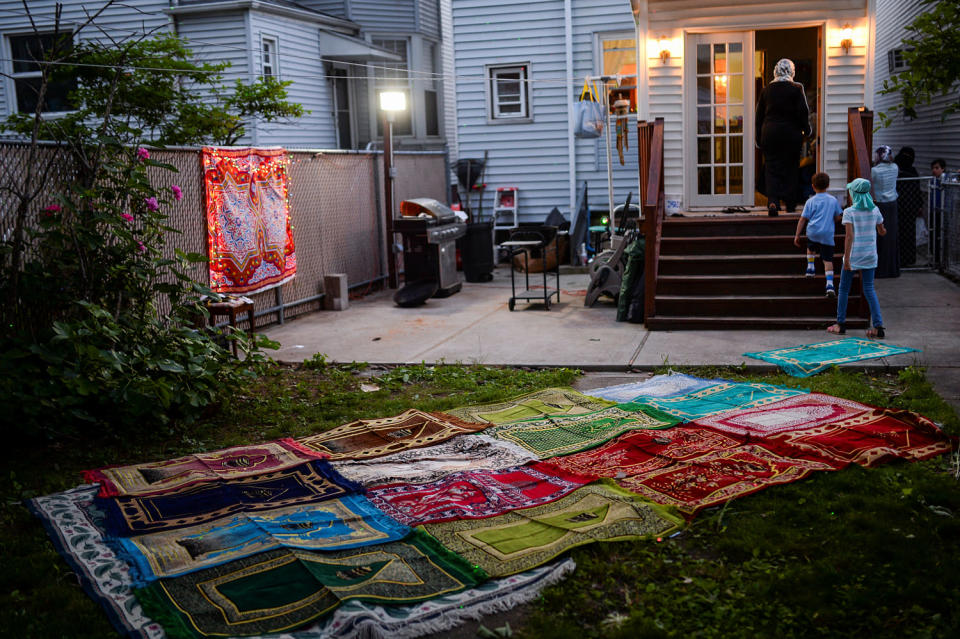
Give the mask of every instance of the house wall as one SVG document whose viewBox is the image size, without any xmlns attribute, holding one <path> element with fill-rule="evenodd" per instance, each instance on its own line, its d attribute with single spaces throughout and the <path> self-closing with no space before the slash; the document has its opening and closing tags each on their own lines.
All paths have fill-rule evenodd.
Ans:
<svg viewBox="0 0 960 639">
<path fill-rule="evenodd" d="M 341 18 L 349 19 L 348 13 L 350 0 L 299 0 L 298 4 L 304 7 L 333 16 Z"/>
<path fill-rule="evenodd" d="M 445 137 L 450 158 L 454 159 L 458 157 L 457 102 L 453 37 L 453 13 L 451 0 L 443 0 L 440 4 L 441 47 L 440 52 L 441 56 L 440 69 L 444 75 L 442 92 L 443 114 L 443 132 Z"/>
<path fill-rule="evenodd" d="M 381 0 L 349 0 L 349 19 L 363 25 L 365 31 L 374 32 L 378 31 L 387 33 L 415 31 L 417 26 L 415 7 L 419 0 L 394 0 L 385 2 Z"/>
<path fill-rule="evenodd" d="M 912 146 L 916 153 L 915 165 L 921 175 L 929 174 L 930 162 L 937 157 L 945 159 L 950 170 L 955 172 L 960 166 L 960 149 L 957 144 L 960 139 L 960 113 L 955 113 L 943 122 L 940 115 L 949 102 L 956 100 L 957 88 L 952 95 L 936 97 L 931 103 L 917 108 L 918 116 L 914 121 L 899 116 L 893 125 L 878 130 L 874 135 L 875 144 L 888 144 L 897 152 L 902 146 Z M 877 0 L 877 33 L 875 67 L 875 110 L 879 112 L 891 111 L 899 101 L 899 94 L 881 95 L 883 82 L 891 77 L 887 62 L 887 51 L 896 48 L 902 48 L 902 39 L 908 35 L 906 28 L 923 10 L 925 6 L 916 1 L 908 2 L 901 0 Z"/>
</svg>

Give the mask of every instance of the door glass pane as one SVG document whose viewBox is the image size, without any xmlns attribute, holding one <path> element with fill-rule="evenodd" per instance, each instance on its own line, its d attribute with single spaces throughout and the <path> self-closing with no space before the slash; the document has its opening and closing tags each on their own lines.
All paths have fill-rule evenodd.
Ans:
<svg viewBox="0 0 960 639">
<path fill-rule="evenodd" d="M 727 67 L 725 50 L 727 45 L 720 43 L 714 45 L 714 73 L 719 74 L 724 74 L 728 72 Z"/>
<path fill-rule="evenodd" d="M 730 157 L 729 162 L 732 164 L 743 164 L 743 136 L 730 136 L 729 141 L 729 155 Z"/>
<path fill-rule="evenodd" d="M 710 46 L 707 44 L 697 44 L 697 74 L 706 74 L 710 73 Z"/>
<path fill-rule="evenodd" d="M 729 84 L 727 94 L 727 101 L 730 103 L 744 103 L 743 92 L 743 75 L 731 75 L 729 78 Z"/>
<path fill-rule="evenodd" d="M 715 194 L 727 194 L 726 168 L 727 167 L 721 166 L 714 168 Z"/>
<path fill-rule="evenodd" d="M 742 44 L 738 42 L 739 43 L 728 43 L 728 54 L 727 58 L 728 64 L 728 70 L 730 74 L 743 73 L 743 59 Z"/>
<path fill-rule="evenodd" d="M 698 159 L 697 160 L 698 164 L 710 164 L 710 137 L 702 136 L 697 138 L 697 146 L 698 150 L 697 155 Z"/>
<path fill-rule="evenodd" d="M 726 132 L 727 107 L 715 107 L 714 133 L 721 134 Z"/>
<path fill-rule="evenodd" d="M 702 167 L 697 169 L 698 177 L 698 194 L 708 195 L 712 193 L 711 186 L 711 175 L 712 169 L 709 167 Z"/>
<path fill-rule="evenodd" d="M 719 164 L 726 164 L 726 136 L 716 136 L 714 139 L 714 163 Z"/>
<path fill-rule="evenodd" d="M 729 190 L 731 194 L 743 194 L 743 168 L 740 166 L 731 166 L 729 169 Z"/>
<path fill-rule="evenodd" d="M 700 134 L 708 134 L 711 130 L 711 107 L 704 108 L 702 107 L 697 109 L 698 118 L 697 123 L 697 132 Z"/>
<path fill-rule="evenodd" d="M 719 104 L 723 104 L 727 102 L 728 82 L 728 75 L 716 75 L 714 78 L 714 103 Z"/>
<path fill-rule="evenodd" d="M 697 77 L 697 104 L 711 104 L 711 76 Z"/>
<path fill-rule="evenodd" d="M 743 107 L 728 107 L 728 111 L 729 133 L 743 133 L 743 117 L 744 119 Z"/>
</svg>

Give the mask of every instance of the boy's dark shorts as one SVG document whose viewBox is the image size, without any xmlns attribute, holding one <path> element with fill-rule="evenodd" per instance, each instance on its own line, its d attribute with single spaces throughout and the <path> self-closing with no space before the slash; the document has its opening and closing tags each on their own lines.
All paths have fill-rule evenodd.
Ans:
<svg viewBox="0 0 960 639">
<path fill-rule="evenodd" d="M 808 251 L 819 253 L 822 260 L 826 263 L 828 262 L 832 264 L 834 253 L 834 246 L 816 242 L 808 239 L 807 246 Z"/>
</svg>

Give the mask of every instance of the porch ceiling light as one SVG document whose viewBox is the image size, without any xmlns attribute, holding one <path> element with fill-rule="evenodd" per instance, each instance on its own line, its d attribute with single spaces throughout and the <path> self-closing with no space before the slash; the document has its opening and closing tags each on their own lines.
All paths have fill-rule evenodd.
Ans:
<svg viewBox="0 0 960 639">
<path fill-rule="evenodd" d="M 659 46 L 659 55 L 662 64 L 665 64 L 669 59 L 671 55 L 670 48 L 670 41 L 665 35 L 660 37 L 658 42 Z"/>
<path fill-rule="evenodd" d="M 384 91 L 380 93 L 380 107 L 383 111 L 390 112 L 402 111 L 406 110 L 406 94 L 401 91 Z"/>
<path fill-rule="evenodd" d="M 846 23 L 842 29 L 841 34 L 840 46 L 843 48 L 845 54 L 849 54 L 850 49 L 853 45 L 853 30 L 850 24 Z"/>
</svg>

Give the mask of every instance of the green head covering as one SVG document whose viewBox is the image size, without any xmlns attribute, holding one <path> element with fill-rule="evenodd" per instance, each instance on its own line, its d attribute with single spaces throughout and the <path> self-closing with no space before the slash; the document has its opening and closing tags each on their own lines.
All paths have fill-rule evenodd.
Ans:
<svg viewBox="0 0 960 639">
<path fill-rule="evenodd" d="M 858 178 L 846 185 L 851 195 L 853 202 L 853 208 L 860 210 L 873 210 L 875 206 L 870 194 L 871 184 L 869 180 L 862 178 Z"/>
</svg>

